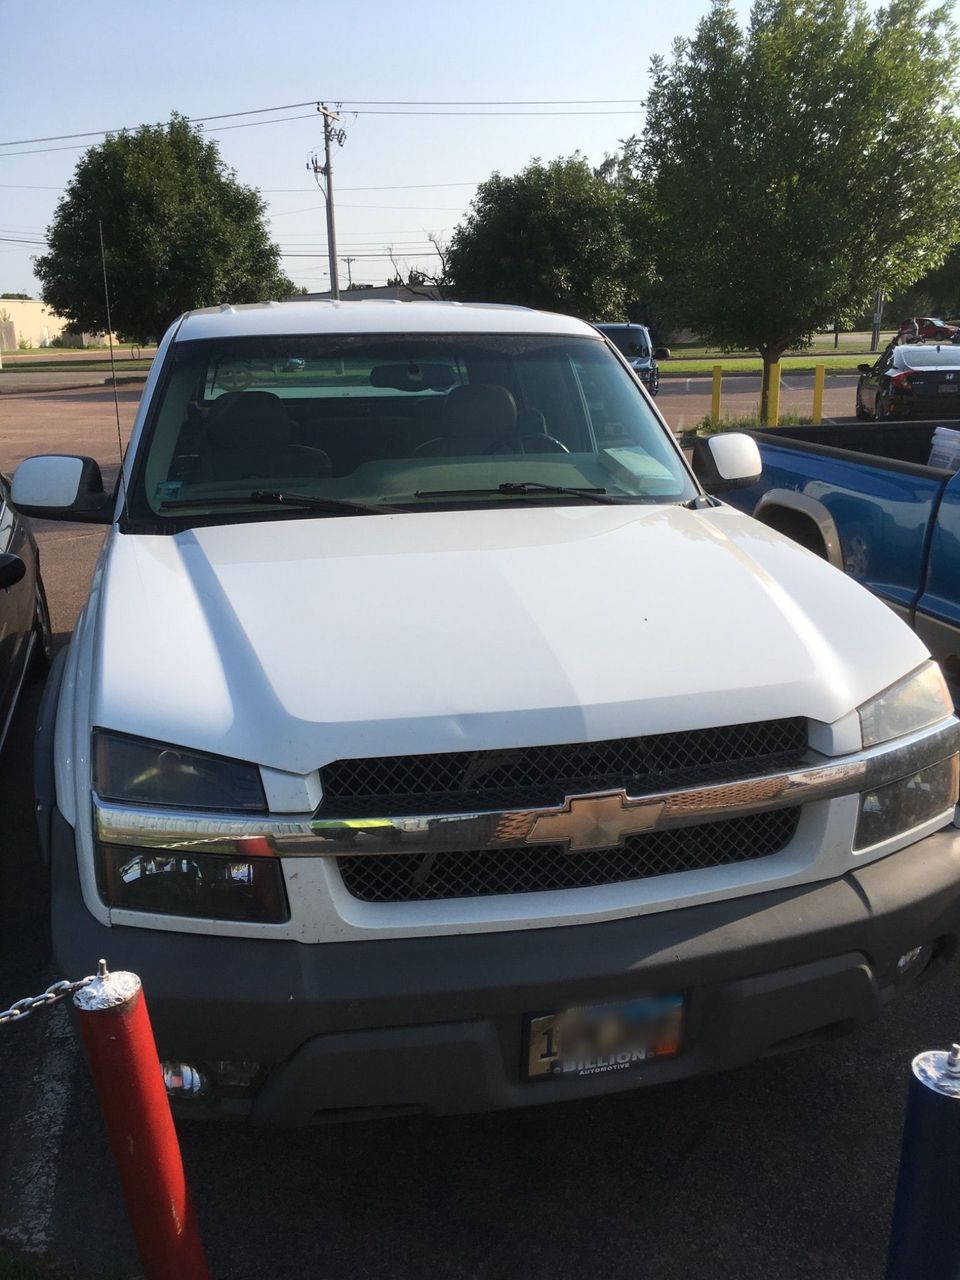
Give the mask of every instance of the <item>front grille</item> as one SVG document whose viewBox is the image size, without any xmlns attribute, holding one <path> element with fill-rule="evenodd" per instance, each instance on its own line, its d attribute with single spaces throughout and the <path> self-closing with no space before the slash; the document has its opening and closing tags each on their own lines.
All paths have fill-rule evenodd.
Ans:
<svg viewBox="0 0 960 1280">
<path fill-rule="evenodd" d="M 339 760 L 321 769 L 323 800 L 318 813 L 326 817 L 389 816 L 558 805 L 573 793 L 626 789 L 629 795 L 641 796 L 667 787 L 738 778 L 799 763 L 807 748 L 806 720 L 800 717 L 698 730 L 576 744 Z"/>
<path fill-rule="evenodd" d="M 628 836 L 621 847 L 586 853 L 572 853 L 560 844 L 443 853 L 363 855 L 338 859 L 339 870 L 349 894 L 364 901 L 381 903 L 466 898 L 592 887 L 738 863 L 773 855 L 786 847 L 795 835 L 801 810 L 794 807 L 668 831 Z"/>
</svg>

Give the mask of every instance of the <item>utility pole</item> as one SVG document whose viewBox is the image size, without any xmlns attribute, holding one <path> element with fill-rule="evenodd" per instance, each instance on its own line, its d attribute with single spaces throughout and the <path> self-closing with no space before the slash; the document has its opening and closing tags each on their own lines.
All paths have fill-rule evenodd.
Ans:
<svg viewBox="0 0 960 1280">
<path fill-rule="evenodd" d="M 348 278 L 348 288 L 352 290 L 352 275 L 351 266 L 352 262 L 356 260 L 356 257 L 343 257 L 343 261 L 347 264 Z"/>
<path fill-rule="evenodd" d="M 313 153 L 307 163 L 307 168 L 313 172 L 318 185 L 325 196 L 328 252 L 332 299 L 339 299 L 339 282 L 337 262 L 332 173 L 333 169 L 331 154 L 333 142 L 343 146 L 346 135 L 342 128 L 334 129 L 334 125 L 340 123 L 340 116 L 335 112 L 328 109 L 325 103 L 317 103 L 317 109 L 324 117 L 324 147 L 325 159 L 323 165 L 319 163 L 316 153 Z M 321 175 L 325 180 L 325 184 L 320 181 Z"/>
<path fill-rule="evenodd" d="M 883 307 L 883 291 L 878 289 L 875 299 L 872 330 L 871 337 L 871 354 L 878 350 Z"/>
</svg>

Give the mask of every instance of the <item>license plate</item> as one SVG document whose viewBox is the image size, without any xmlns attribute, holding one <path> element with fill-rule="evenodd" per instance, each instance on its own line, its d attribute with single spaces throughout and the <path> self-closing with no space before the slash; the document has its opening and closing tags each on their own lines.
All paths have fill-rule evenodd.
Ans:
<svg viewBox="0 0 960 1280">
<path fill-rule="evenodd" d="M 535 1080 L 557 1077 L 580 1078 L 632 1069 L 652 1060 L 673 1057 L 679 1052 L 683 1027 L 684 1000 L 680 994 L 569 1008 L 558 1012 L 528 1016 L 526 1024 L 525 1063 L 526 1079 Z"/>
<path fill-rule="evenodd" d="M 948 384 L 939 384 L 938 389 L 940 393 L 957 393 L 960 389 L 960 385 L 953 383 Z"/>
</svg>

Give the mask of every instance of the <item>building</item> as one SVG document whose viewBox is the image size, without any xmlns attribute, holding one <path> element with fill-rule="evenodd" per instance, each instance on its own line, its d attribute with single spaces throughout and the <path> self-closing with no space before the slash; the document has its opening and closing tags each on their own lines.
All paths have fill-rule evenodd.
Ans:
<svg viewBox="0 0 960 1280">
<path fill-rule="evenodd" d="M 100 344 L 105 341 L 105 335 L 79 334 L 64 333 L 69 323 L 40 300 L 0 298 L 0 352 L 16 351 L 22 342 L 28 348 L 46 348 L 61 340 L 58 345 L 77 348 Z"/>
</svg>

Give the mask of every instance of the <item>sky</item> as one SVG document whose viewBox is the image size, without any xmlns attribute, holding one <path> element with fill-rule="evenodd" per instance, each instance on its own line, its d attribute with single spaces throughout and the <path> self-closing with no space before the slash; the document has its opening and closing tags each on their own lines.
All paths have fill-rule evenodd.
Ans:
<svg viewBox="0 0 960 1280">
<path fill-rule="evenodd" d="M 447 239 L 467 210 L 477 184 L 493 172 L 516 173 L 535 156 L 547 160 L 579 150 L 595 165 L 641 127 L 650 56 L 668 53 L 675 36 L 691 36 L 709 0 L 606 0 L 599 6 L 576 0 L 405 0 L 290 0 L 272 5 L 262 0 L 173 0 L 147 7 L 107 0 L 81 5 L 54 0 L 38 9 L 16 0 L 0 0 L 0 290 L 39 294 L 30 259 L 39 253 L 59 196 L 84 149 L 98 138 L 27 141 L 165 121 L 173 110 L 194 118 L 254 111 L 203 125 L 240 181 L 260 189 L 268 205 L 270 233 L 282 249 L 285 274 L 312 291 L 329 289 L 323 199 L 306 164 L 324 140 L 315 102 L 340 103 L 345 142 L 333 157 L 340 280 L 381 284 L 393 273 L 389 248 L 404 268 L 433 265 L 427 233 Z"/>
</svg>

